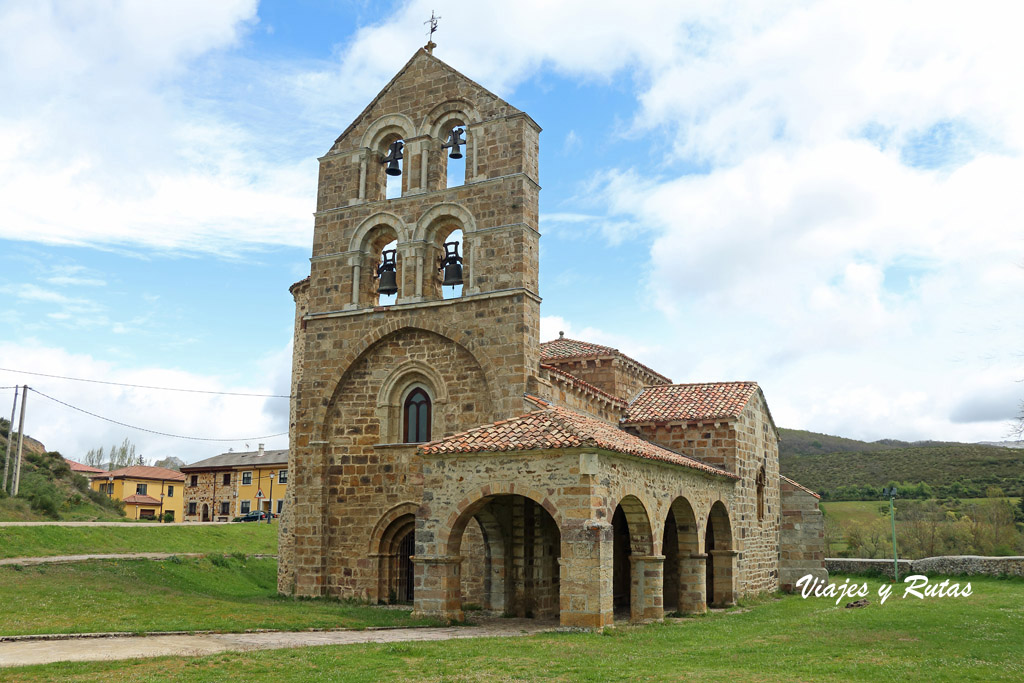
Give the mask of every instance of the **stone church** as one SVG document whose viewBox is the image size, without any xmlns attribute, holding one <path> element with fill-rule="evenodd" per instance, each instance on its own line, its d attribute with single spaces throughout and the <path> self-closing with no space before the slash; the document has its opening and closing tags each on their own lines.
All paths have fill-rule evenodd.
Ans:
<svg viewBox="0 0 1024 683">
<path fill-rule="evenodd" d="M 601 628 L 619 619 L 646 621 L 734 602 L 738 596 L 786 587 L 804 573 L 823 574 L 822 522 L 815 494 L 779 475 L 777 428 L 760 387 L 754 382 L 679 384 L 613 348 L 566 338 L 540 343 L 538 124 L 530 117 L 420 48 L 321 158 L 310 276 L 290 287 L 296 303 L 288 492 L 280 534 L 279 591 L 286 595 L 339 597 L 412 604 L 416 613 L 461 621 L 466 606 L 524 617 L 556 618 L 565 626 Z"/>
</svg>

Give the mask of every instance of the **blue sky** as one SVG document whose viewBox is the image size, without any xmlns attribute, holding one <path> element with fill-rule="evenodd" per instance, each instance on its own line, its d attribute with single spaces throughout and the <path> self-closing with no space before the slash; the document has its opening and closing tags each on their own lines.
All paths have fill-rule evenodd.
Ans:
<svg viewBox="0 0 1024 683">
<path fill-rule="evenodd" d="M 1022 199 L 1024 96 L 1012 87 L 1024 64 L 1012 21 L 993 21 L 1002 4 L 866 3 L 645 3 L 626 12 L 612 2 L 524 2 L 514 16 L 483 2 L 180 2 L 0 2 L 0 232 L 0 367 L 129 383 L 269 394 L 287 393 L 293 306 L 286 287 L 308 273 L 318 157 L 422 43 L 431 9 L 441 16 L 435 55 L 532 115 L 544 129 L 541 137 L 542 339 L 565 334 L 618 347 L 678 381 L 757 380 L 779 425 L 863 438 L 1001 440 L 1024 395 Z M 70 457 L 129 437 L 148 459 L 175 455 L 189 462 L 287 430 L 287 401 L 106 387 L 0 371 L 0 387 L 22 382 L 87 410 L 151 430 L 234 441 L 184 441 L 126 429 L 32 396 L 27 430 Z"/>
</svg>

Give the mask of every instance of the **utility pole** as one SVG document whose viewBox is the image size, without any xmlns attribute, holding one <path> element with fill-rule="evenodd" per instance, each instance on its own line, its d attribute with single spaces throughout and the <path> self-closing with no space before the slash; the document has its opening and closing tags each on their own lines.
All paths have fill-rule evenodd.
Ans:
<svg viewBox="0 0 1024 683">
<path fill-rule="evenodd" d="M 15 466 L 11 497 L 17 496 L 19 491 L 21 467 L 24 438 L 24 423 L 28 389 L 27 385 L 23 385 L 22 390 L 22 396 L 19 423 L 19 440 Z"/>
<path fill-rule="evenodd" d="M 12 405 L 12 409 L 7 440 L 7 445 L 5 451 L 5 460 L 3 478 L 0 482 L 0 490 L 8 491 L 8 486 L 7 484 L 12 454 L 12 447 L 14 431 L 14 421 L 18 398 L 19 387 L 16 384 L 15 388 L 14 402 Z"/>
</svg>

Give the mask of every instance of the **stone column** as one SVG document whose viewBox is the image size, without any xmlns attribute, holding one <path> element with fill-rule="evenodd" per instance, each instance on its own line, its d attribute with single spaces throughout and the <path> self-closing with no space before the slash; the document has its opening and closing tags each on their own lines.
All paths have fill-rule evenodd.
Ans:
<svg viewBox="0 0 1024 683">
<path fill-rule="evenodd" d="M 413 618 L 431 617 L 453 622 L 460 622 L 464 620 L 461 604 L 461 570 L 462 556 L 413 556 L 411 559 L 414 564 L 414 605 Z"/>
<path fill-rule="evenodd" d="M 612 526 L 606 522 L 595 520 L 585 520 L 581 527 L 573 529 L 566 523 L 561 531 L 563 555 L 559 557 L 560 573 L 559 590 L 560 622 L 562 626 L 596 629 L 614 625 L 612 573 L 613 539 Z"/>
<path fill-rule="evenodd" d="M 714 575 L 713 580 L 714 596 L 709 596 L 709 602 L 721 607 L 734 605 L 736 601 L 735 579 L 736 575 L 736 557 L 739 551 L 731 550 L 712 550 L 708 552 L 713 558 Z"/>
<path fill-rule="evenodd" d="M 677 610 L 684 614 L 704 614 L 707 608 L 706 583 L 706 565 L 707 555 L 703 553 L 692 553 L 687 556 L 683 556 L 680 560 L 680 566 Z"/>
<path fill-rule="evenodd" d="M 630 555 L 631 571 L 631 622 L 638 623 L 663 620 L 664 616 L 663 599 L 663 575 L 664 555 Z"/>
</svg>

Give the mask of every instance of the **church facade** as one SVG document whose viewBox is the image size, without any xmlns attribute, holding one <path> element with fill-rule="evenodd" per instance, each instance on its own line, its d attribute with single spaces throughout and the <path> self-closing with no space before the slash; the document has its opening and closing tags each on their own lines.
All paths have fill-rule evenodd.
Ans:
<svg viewBox="0 0 1024 683">
<path fill-rule="evenodd" d="M 739 595 L 776 590 L 803 573 L 823 574 L 822 524 L 814 494 L 779 475 L 778 434 L 761 389 L 753 382 L 678 384 L 614 349 L 565 337 L 539 342 L 539 127 L 531 118 L 421 49 L 321 157 L 310 276 L 290 288 L 296 302 L 288 489 L 279 542 L 279 591 L 287 595 L 351 597 L 377 602 L 410 602 L 417 613 L 460 621 L 465 606 L 520 616 L 557 617 L 563 625 L 600 628 L 622 618 L 641 621 L 733 603 Z M 449 158 L 463 157 L 465 182 L 449 182 Z M 460 295 L 445 297 L 442 282 L 461 287 Z"/>
</svg>

